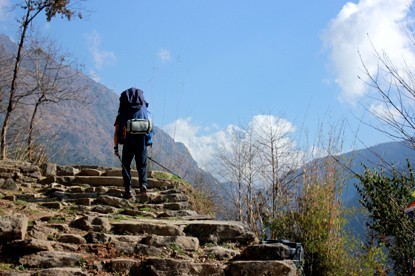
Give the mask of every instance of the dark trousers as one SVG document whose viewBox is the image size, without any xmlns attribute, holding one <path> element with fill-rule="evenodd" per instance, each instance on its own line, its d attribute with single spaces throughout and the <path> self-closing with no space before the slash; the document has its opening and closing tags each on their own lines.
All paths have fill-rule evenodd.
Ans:
<svg viewBox="0 0 415 276">
<path fill-rule="evenodd" d="M 124 186 L 126 192 L 130 191 L 132 186 L 131 177 L 131 164 L 134 157 L 138 174 L 140 187 L 147 187 L 147 172 L 146 168 L 147 150 L 145 135 L 127 135 L 126 140 L 123 146 L 122 153 L 122 163 L 124 167 L 122 171 Z"/>
</svg>

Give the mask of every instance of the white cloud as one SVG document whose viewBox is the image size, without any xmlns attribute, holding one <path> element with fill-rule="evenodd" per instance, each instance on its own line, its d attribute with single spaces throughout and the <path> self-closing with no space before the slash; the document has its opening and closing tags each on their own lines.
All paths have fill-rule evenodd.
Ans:
<svg viewBox="0 0 415 276">
<path fill-rule="evenodd" d="M 336 17 L 332 20 L 323 36 L 323 39 L 330 52 L 330 57 L 333 64 L 336 82 L 342 90 L 341 99 L 351 102 L 355 102 L 367 92 L 367 86 L 363 81 L 358 79 L 358 76 L 364 76 L 362 63 L 359 56 L 359 52 L 365 65 L 372 75 L 376 72 L 378 59 L 374 56 L 374 48 L 381 53 L 387 53 L 392 63 L 396 65 L 402 65 L 404 60 L 409 64 L 415 64 L 415 55 L 408 34 L 410 21 L 409 14 L 411 14 L 410 6 L 413 0 L 360 0 L 357 4 L 350 2 L 346 3 Z"/>
<path fill-rule="evenodd" d="M 159 57 L 163 63 L 170 61 L 170 52 L 168 50 L 164 49 L 160 49 L 159 53 L 158 54 Z"/>
<path fill-rule="evenodd" d="M 277 138 L 282 138 L 288 134 L 294 132 L 295 128 L 293 124 L 285 119 L 276 117 L 272 115 L 255 115 L 249 124 L 250 129 L 252 129 L 254 133 L 261 134 L 259 133 L 264 133 L 267 135 L 272 135 Z"/>
<path fill-rule="evenodd" d="M 99 82 L 101 81 L 101 79 L 98 74 L 94 71 L 93 70 L 89 70 L 89 74 L 88 74 L 90 78 L 92 78 L 94 81 Z"/>
<path fill-rule="evenodd" d="M 402 115 L 398 110 L 394 109 L 389 105 L 382 103 L 376 103 L 371 105 L 369 111 L 370 109 L 371 114 L 378 118 L 382 121 L 387 121 L 394 122 L 392 121 L 398 122 L 402 122 L 402 126 L 404 125 L 403 120 L 404 122 L 404 119 Z"/>
<path fill-rule="evenodd" d="M 94 60 L 94 64 L 95 68 L 100 69 L 105 66 L 113 64 L 115 62 L 116 58 L 115 54 L 113 52 L 107 51 L 100 49 L 102 41 L 101 37 L 98 32 L 94 30 L 90 33 L 85 35 L 86 38 L 89 45 L 89 48 Z"/>
<path fill-rule="evenodd" d="M 234 125 L 229 125 L 224 129 L 218 129 L 208 134 L 204 134 L 202 133 L 205 128 L 202 127 L 193 123 L 191 118 L 187 118 L 183 119 L 179 119 L 175 122 L 164 127 L 163 130 L 165 131 L 178 142 L 182 142 L 189 150 L 192 156 L 198 163 L 202 167 L 211 166 L 220 146 L 221 149 L 230 148 L 232 141 L 232 134 L 236 131 L 241 133 L 241 137 L 245 135 L 245 130 L 242 129 Z M 248 126 L 256 137 L 253 139 L 259 139 L 259 134 L 268 133 L 272 130 L 277 136 L 279 140 L 278 143 L 285 143 L 285 146 L 292 147 L 295 145 L 284 135 L 295 132 L 295 126 L 288 121 L 271 115 L 255 115 L 249 123 Z"/>
<path fill-rule="evenodd" d="M 192 123 L 191 118 L 187 118 L 183 119 L 179 119 L 175 122 L 168 125 L 163 128 L 176 142 L 180 142 L 184 144 L 189 150 L 192 156 L 198 163 L 201 166 L 208 164 L 213 157 L 214 153 L 217 148 L 216 138 L 221 136 L 221 132 L 215 132 L 211 134 L 207 135 L 201 134 L 202 127 Z"/>
</svg>

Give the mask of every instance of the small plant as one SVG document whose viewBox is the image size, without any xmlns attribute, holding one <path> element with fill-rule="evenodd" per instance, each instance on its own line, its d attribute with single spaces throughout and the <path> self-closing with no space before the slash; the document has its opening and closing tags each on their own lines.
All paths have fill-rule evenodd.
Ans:
<svg viewBox="0 0 415 276">
<path fill-rule="evenodd" d="M 60 236 L 56 233 L 52 233 L 48 235 L 47 238 L 48 240 L 52 241 L 56 241 L 59 237 Z"/>
<path fill-rule="evenodd" d="M 208 248 L 214 247 L 218 245 L 217 243 L 207 243 L 204 245 Z"/>
<path fill-rule="evenodd" d="M 237 249 L 237 247 L 235 243 L 225 243 L 221 245 L 224 246 L 222 247 L 229 249 L 233 249 L 233 250 Z"/>
<path fill-rule="evenodd" d="M 82 258 L 78 260 L 77 265 L 78 266 L 82 268 L 85 268 L 87 265 L 87 261 L 83 258 Z"/>
<path fill-rule="evenodd" d="M 66 212 L 69 214 L 77 214 L 78 213 L 78 209 L 76 207 L 72 206 L 69 208 L 68 208 Z"/>
<path fill-rule="evenodd" d="M 7 263 L 0 263 L 0 270 L 10 270 L 12 269 L 12 265 Z"/>
<path fill-rule="evenodd" d="M 153 177 L 159 179 L 167 180 L 171 180 L 173 177 L 173 175 L 165 172 L 157 171 L 155 172 L 153 172 Z"/>
<path fill-rule="evenodd" d="M 130 218 L 120 214 L 118 214 L 112 217 L 113 222 L 114 221 L 129 220 Z"/>
<path fill-rule="evenodd" d="M 26 267 L 23 265 L 19 265 L 15 267 L 15 269 L 21 271 L 26 270 Z"/>
<path fill-rule="evenodd" d="M 15 203 L 15 205 L 24 206 L 28 205 L 28 202 L 21 200 L 17 200 L 13 203 Z"/>
<path fill-rule="evenodd" d="M 65 217 L 57 216 L 56 217 L 52 217 L 49 221 L 51 223 L 58 224 L 62 224 L 66 223 L 66 219 Z"/>
<path fill-rule="evenodd" d="M 30 209 L 30 213 L 33 215 L 35 215 L 40 214 L 40 210 L 36 209 L 32 209 L 31 211 Z"/>
<path fill-rule="evenodd" d="M 212 252 L 211 252 L 206 256 L 210 259 L 216 259 L 216 255 Z"/>
<path fill-rule="evenodd" d="M 184 254 L 184 252 L 183 248 L 179 245 L 172 243 L 174 244 L 171 244 L 168 246 L 175 254 L 182 255 Z"/>
<path fill-rule="evenodd" d="M 205 194 L 202 192 L 195 189 L 189 184 L 187 183 L 186 185 L 182 185 L 183 191 L 189 198 L 189 201 L 192 206 L 194 210 L 200 214 L 212 215 L 215 213 L 214 208 L 214 204 L 212 200 Z M 182 182 L 180 183 L 184 183 L 186 182 Z"/>
</svg>

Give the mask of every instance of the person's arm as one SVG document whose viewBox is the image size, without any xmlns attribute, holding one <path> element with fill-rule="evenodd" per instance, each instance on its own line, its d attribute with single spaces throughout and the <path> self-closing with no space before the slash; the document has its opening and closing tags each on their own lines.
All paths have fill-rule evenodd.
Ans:
<svg viewBox="0 0 415 276">
<path fill-rule="evenodd" d="M 118 146 L 118 134 L 117 136 L 119 125 L 117 119 L 118 119 L 118 115 L 114 125 L 114 133 L 113 137 L 114 147 L 114 153 L 117 157 L 119 155 Z"/>
</svg>

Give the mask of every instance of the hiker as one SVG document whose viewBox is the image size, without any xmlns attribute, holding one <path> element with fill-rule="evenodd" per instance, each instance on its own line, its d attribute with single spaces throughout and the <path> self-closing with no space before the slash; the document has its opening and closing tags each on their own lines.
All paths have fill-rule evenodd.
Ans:
<svg viewBox="0 0 415 276">
<path fill-rule="evenodd" d="M 121 159 L 123 180 L 125 191 L 123 195 L 124 199 L 129 199 L 133 197 L 132 188 L 131 168 L 130 168 L 133 158 L 135 158 L 136 166 L 138 173 L 140 193 L 142 196 L 146 196 L 147 188 L 147 173 L 146 166 L 147 152 L 146 133 L 150 132 L 151 126 L 150 122 L 148 119 L 148 113 L 147 109 L 148 105 L 144 98 L 143 91 L 133 87 L 122 92 L 119 99 L 120 100 L 118 113 L 114 124 L 115 128 L 114 135 L 114 153 L 115 155 Z M 149 122 L 148 129 L 145 133 L 139 132 L 135 133 L 130 129 L 133 125 L 132 120 L 129 119 L 145 119 Z M 118 146 L 119 144 L 123 144 L 122 151 L 122 157 L 120 158 Z"/>
</svg>

